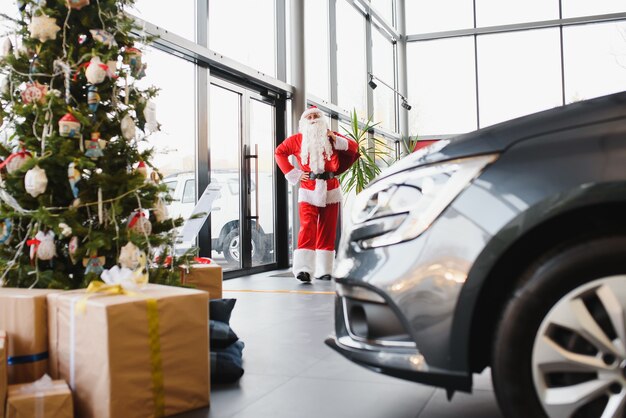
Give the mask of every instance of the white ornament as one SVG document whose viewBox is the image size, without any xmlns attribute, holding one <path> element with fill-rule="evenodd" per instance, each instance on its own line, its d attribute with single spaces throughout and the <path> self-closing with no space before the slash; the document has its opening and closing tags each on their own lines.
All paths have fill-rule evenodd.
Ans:
<svg viewBox="0 0 626 418">
<path fill-rule="evenodd" d="M 138 247 L 131 242 L 129 242 L 121 248 L 120 255 L 118 259 L 119 264 L 123 267 L 133 270 L 137 268 L 139 264 L 140 255 L 141 251 Z"/>
<path fill-rule="evenodd" d="M 159 222 L 163 222 L 168 219 L 169 219 L 169 215 L 167 207 L 165 203 L 162 198 L 159 197 L 156 203 L 153 211 L 156 219 Z"/>
<path fill-rule="evenodd" d="M 58 225 L 61 230 L 61 235 L 65 236 L 63 237 L 68 237 L 72 235 L 72 228 L 68 225 L 65 223 L 59 223 L 59 225 Z"/>
<path fill-rule="evenodd" d="M 30 153 L 24 152 L 20 152 L 10 158 L 6 165 L 7 171 L 9 173 L 13 173 L 22 168 L 26 162 L 32 158 Z"/>
<path fill-rule="evenodd" d="M 106 79 L 108 67 L 102 63 L 99 57 L 95 56 L 91 58 L 91 59 L 85 71 L 85 75 L 88 82 L 95 85 L 101 83 Z"/>
<path fill-rule="evenodd" d="M 10 38 L 6 37 L 3 42 L 1 51 L 2 57 L 7 57 L 12 52 L 13 46 L 11 42 Z"/>
<path fill-rule="evenodd" d="M 129 220 L 129 224 L 128 226 L 131 231 L 137 234 L 144 235 L 150 235 L 152 231 L 152 225 L 150 221 L 149 221 L 144 213 L 140 211 L 135 211 L 131 216 Z"/>
<path fill-rule="evenodd" d="M 4 95 L 9 93 L 9 82 L 8 77 L 2 77 L 1 81 L 0 82 L 0 94 Z"/>
<path fill-rule="evenodd" d="M 150 132 L 154 132 L 158 130 L 158 125 L 156 117 L 156 105 L 152 100 L 148 100 L 144 109 L 144 115 L 146 122 L 146 129 Z"/>
<path fill-rule="evenodd" d="M 127 114 L 123 118 L 121 122 L 121 128 L 122 136 L 128 141 L 132 140 L 135 136 L 136 132 L 136 126 L 131 116 Z"/>
<path fill-rule="evenodd" d="M 106 31 L 102 29 L 91 29 L 90 32 L 94 40 L 103 44 L 109 47 L 117 46 L 116 42 L 113 35 Z"/>
<path fill-rule="evenodd" d="M 56 256 L 56 248 L 54 240 L 55 235 L 53 231 L 48 231 L 46 234 L 42 231 L 38 231 L 34 239 L 39 240 L 38 245 L 31 247 L 31 251 L 36 246 L 36 254 L 38 259 L 45 261 L 50 260 Z"/>
<path fill-rule="evenodd" d="M 43 42 L 56 39 L 57 32 L 61 29 L 56 23 L 56 19 L 55 18 L 43 15 L 44 16 L 36 16 L 32 18 L 31 22 L 28 27 L 32 38 L 38 39 Z"/>
<path fill-rule="evenodd" d="M 36 166 L 29 170 L 25 175 L 24 181 L 26 190 L 31 196 L 36 197 L 45 192 L 47 185 L 48 181 L 46 171 Z"/>
</svg>

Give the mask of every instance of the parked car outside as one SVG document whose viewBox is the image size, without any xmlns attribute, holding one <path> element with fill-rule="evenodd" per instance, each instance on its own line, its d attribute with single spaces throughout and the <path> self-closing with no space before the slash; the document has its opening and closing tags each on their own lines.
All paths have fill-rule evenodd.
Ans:
<svg viewBox="0 0 626 418">
<path fill-rule="evenodd" d="M 533 114 L 436 143 L 405 158 L 384 172 L 354 200 L 342 236 L 334 273 L 337 284 L 335 333 L 325 342 L 347 358 L 376 372 L 448 389 L 448 394 L 472 390 L 472 375 L 491 366 L 493 385 L 500 408 L 506 417 L 626 417 L 626 91 Z"/>
<path fill-rule="evenodd" d="M 231 171 L 211 173 L 211 183 L 219 186 L 220 197 L 213 202 L 211 213 L 211 239 L 212 250 L 223 255 L 228 263 L 238 265 L 240 260 L 239 249 L 239 213 L 240 203 L 239 188 L 239 172 Z M 191 172 L 182 172 L 165 177 L 163 181 L 168 187 L 172 200 L 168 207 L 169 216 L 176 217 L 180 216 L 186 220 L 191 216 L 196 203 L 196 187 L 195 174 Z M 273 218 L 265 216 L 259 216 L 259 227 L 252 227 L 252 260 L 257 263 L 271 258 L 273 253 Z M 271 202 L 266 199 L 260 199 L 260 213 L 264 215 L 271 212 Z M 263 186 L 271 187 L 271 177 L 262 175 L 258 178 L 264 181 Z M 256 185 L 252 184 L 253 192 Z"/>
</svg>

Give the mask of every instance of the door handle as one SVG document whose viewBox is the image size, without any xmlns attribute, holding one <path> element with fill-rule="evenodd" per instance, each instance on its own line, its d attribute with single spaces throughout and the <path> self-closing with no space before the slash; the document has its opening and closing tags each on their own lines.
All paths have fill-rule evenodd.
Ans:
<svg viewBox="0 0 626 418">
<path fill-rule="evenodd" d="M 254 144 L 254 154 L 245 155 L 248 160 L 254 159 L 255 169 L 254 173 L 255 183 L 254 191 L 255 195 L 255 215 L 247 216 L 251 220 L 256 220 L 256 227 L 259 227 L 258 223 L 259 215 L 259 189 L 258 150 L 258 144 Z M 252 182 L 250 170 L 248 170 L 249 179 L 248 184 L 248 193 L 251 194 L 252 188 Z"/>
</svg>

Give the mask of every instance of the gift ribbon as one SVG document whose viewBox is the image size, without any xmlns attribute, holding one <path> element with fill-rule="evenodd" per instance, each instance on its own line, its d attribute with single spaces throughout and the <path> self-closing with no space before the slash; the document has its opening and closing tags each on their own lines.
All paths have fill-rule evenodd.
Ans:
<svg viewBox="0 0 626 418">
<path fill-rule="evenodd" d="M 80 298 L 75 298 L 72 304 L 70 331 L 70 385 L 73 390 L 75 389 L 75 337 L 76 331 L 75 316 L 76 312 L 81 313 L 85 311 L 88 298 L 97 294 L 110 295 L 125 295 L 130 296 L 145 297 L 147 302 L 146 306 L 147 310 L 151 372 L 152 387 L 154 406 L 154 417 L 165 417 L 164 381 L 159 330 L 159 322 L 157 300 L 153 298 L 148 298 L 140 293 L 129 291 L 119 284 L 109 285 L 99 281 L 95 280 L 91 282 L 86 290 L 87 294 Z"/>
<path fill-rule="evenodd" d="M 7 357 L 7 365 L 16 365 L 36 362 L 42 360 L 48 359 L 49 354 L 48 351 L 30 355 L 15 356 Z"/>
</svg>

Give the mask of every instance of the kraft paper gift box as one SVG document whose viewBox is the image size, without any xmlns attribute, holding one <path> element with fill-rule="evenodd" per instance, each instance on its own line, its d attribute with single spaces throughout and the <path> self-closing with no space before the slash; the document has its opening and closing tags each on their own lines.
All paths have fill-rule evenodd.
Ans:
<svg viewBox="0 0 626 418">
<path fill-rule="evenodd" d="M 7 358 L 8 382 L 12 384 L 33 382 L 48 372 L 48 364 L 47 303 L 46 296 L 51 293 L 61 292 L 57 290 L 38 289 L 0 288 L 0 329 L 5 330 L 7 334 Z"/>
<path fill-rule="evenodd" d="M 47 375 L 35 382 L 27 384 L 9 385 L 8 394 L 6 405 L 6 412 L 7 418 L 73 418 L 73 407 L 71 391 L 65 381 L 61 380 L 52 380 Z"/>
<path fill-rule="evenodd" d="M 211 299 L 222 299 L 222 283 L 223 279 L 221 266 L 214 262 L 209 263 L 211 264 L 192 264 L 190 267 L 186 266 L 181 266 L 181 283 L 187 285 L 191 285 L 198 289 L 208 292 Z"/>
<path fill-rule="evenodd" d="M 82 417 L 116 417 L 133 418 L 169 415 L 206 406 L 209 402 L 209 376 L 208 295 L 204 291 L 151 284 L 141 290 L 123 295 L 90 294 L 84 290 L 54 294 L 49 296 L 50 362 L 51 376 L 66 380 L 73 392 L 76 415 Z"/>
<path fill-rule="evenodd" d="M 6 338 L 6 332 L 0 329 L 0 418 L 4 418 L 5 404 L 6 395 L 8 383 L 7 379 L 6 350 L 7 341 Z"/>
</svg>

